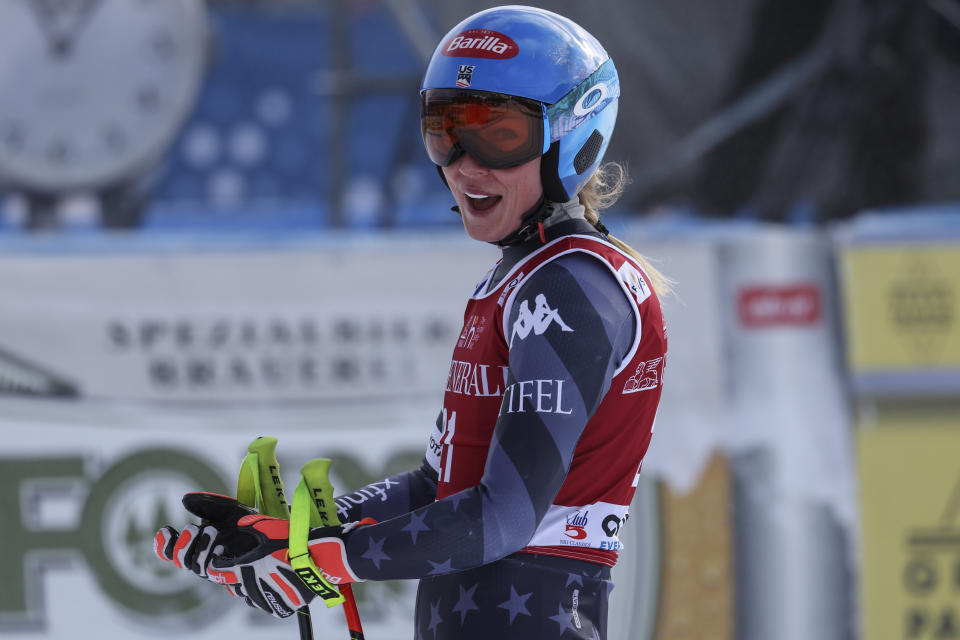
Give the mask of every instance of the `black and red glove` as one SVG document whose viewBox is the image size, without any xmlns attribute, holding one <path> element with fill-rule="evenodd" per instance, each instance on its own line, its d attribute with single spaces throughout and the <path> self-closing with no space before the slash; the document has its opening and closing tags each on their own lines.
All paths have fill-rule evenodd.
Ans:
<svg viewBox="0 0 960 640">
<path fill-rule="evenodd" d="M 222 553 L 225 548 L 225 543 L 236 549 L 241 540 L 234 539 L 236 532 L 236 521 L 244 516 L 256 514 L 255 510 L 229 497 L 211 493 L 194 493 L 189 501 L 183 501 L 190 512 L 201 517 L 200 525 L 187 525 L 181 532 L 169 525 L 161 527 L 154 538 L 154 550 L 161 559 L 172 562 L 179 568 L 189 570 L 203 578 L 208 578 L 207 567 L 214 554 Z"/>
<path fill-rule="evenodd" d="M 189 534 L 191 538 L 182 544 L 178 538 L 171 541 L 172 528 L 166 526 L 157 533 L 157 552 L 163 559 L 172 561 L 212 581 L 227 585 L 235 595 L 242 597 L 248 604 L 280 618 L 286 618 L 311 601 L 316 593 L 297 577 L 289 562 L 289 522 L 285 520 L 257 514 L 230 497 L 206 493 L 193 493 L 184 496 L 184 503 L 190 511 L 203 519 L 204 523 L 195 532 L 188 526 L 179 537 Z M 368 518 L 361 521 L 338 526 L 315 528 L 310 531 L 308 544 L 311 557 L 330 582 L 336 585 L 360 581 L 347 562 L 343 536 L 358 526 L 376 523 Z M 233 520 L 214 520 L 226 514 Z M 238 504 L 244 511 L 236 510 Z"/>
</svg>

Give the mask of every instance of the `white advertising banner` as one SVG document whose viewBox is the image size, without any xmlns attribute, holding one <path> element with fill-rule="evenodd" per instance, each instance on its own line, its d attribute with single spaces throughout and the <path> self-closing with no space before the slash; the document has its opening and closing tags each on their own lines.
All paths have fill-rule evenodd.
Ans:
<svg viewBox="0 0 960 640">
<path fill-rule="evenodd" d="M 227 251 L 211 250 L 49 255 L 23 253 L 0 256 L 0 361 L 11 361 L 65 393 L 105 399 L 200 400 L 404 397 L 438 393 L 462 318 L 463 302 L 496 257 L 491 247 L 460 241 L 382 242 L 330 242 L 300 249 Z"/>
</svg>

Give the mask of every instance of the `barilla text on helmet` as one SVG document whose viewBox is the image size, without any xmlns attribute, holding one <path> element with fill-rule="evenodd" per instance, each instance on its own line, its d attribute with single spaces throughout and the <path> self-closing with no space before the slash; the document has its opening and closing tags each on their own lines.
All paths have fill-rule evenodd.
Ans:
<svg viewBox="0 0 960 640">
<path fill-rule="evenodd" d="M 515 57 L 519 50 L 517 44 L 509 37 L 501 33 L 487 29 L 469 29 L 458 34 L 448 40 L 442 49 L 442 55 L 450 57 L 468 57 L 492 59 L 507 59 Z"/>
</svg>

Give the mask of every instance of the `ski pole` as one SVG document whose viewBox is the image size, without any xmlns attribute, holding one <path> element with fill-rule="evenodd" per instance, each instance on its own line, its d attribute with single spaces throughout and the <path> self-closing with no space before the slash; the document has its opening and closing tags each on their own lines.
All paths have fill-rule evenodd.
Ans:
<svg viewBox="0 0 960 640">
<path fill-rule="evenodd" d="M 290 536 L 291 555 L 295 546 L 307 550 L 308 529 L 319 526 L 335 526 L 341 524 L 337 512 L 333 488 L 329 478 L 330 459 L 321 458 L 312 460 L 301 467 L 301 478 L 295 492 L 291 514 Z M 350 584 L 346 583 L 338 586 L 344 608 L 344 612 L 351 640 L 364 640 L 364 635 L 355 597 Z M 318 569 L 311 560 L 308 564 L 305 560 L 299 571 L 315 573 L 322 579 Z M 338 603 L 327 600 L 328 607 Z M 305 555 L 305 559 L 310 558 L 308 550 Z"/>
<path fill-rule="evenodd" d="M 241 465 L 237 486 L 237 500 L 241 503 L 253 507 L 263 515 L 289 520 L 290 510 L 284 494 L 284 489 L 275 452 L 278 438 L 271 436 L 256 437 L 248 446 L 248 452 Z M 305 606 L 297 610 L 300 640 L 313 640 L 313 630 L 309 607 Z"/>
</svg>

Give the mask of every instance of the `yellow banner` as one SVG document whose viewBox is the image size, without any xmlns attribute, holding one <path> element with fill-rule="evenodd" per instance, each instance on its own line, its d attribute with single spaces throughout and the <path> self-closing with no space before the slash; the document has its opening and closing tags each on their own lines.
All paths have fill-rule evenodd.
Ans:
<svg viewBox="0 0 960 640">
<path fill-rule="evenodd" d="M 959 637 L 960 631 L 960 456 L 960 419 L 954 415 L 938 421 L 923 420 L 921 425 L 902 418 L 879 427 L 858 429 L 862 514 L 862 588 L 864 631 L 863 637 L 872 640 L 921 640 Z"/>
<path fill-rule="evenodd" d="M 850 247 L 841 254 L 844 308 L 849 363 L 855 373 L 926 369 L 931 370 L 960 369 L 960 245 L 940 245 Z"/>
<path fill-rule="evenodd" d="M 695 490 L 681 495 L 665 487 L 661 494 L 661 534 L 666 543 L 661 560 L 663 567 L 660 574 L 659 595 L 655 640 L 698 640 L 704 638 L 715 640 L 731 640 L 736 637 L 733 526 L 730 507 L 732 500 L 732 479 L 729 461 L 722 455 L 715 453 Z"/>
</svg>

